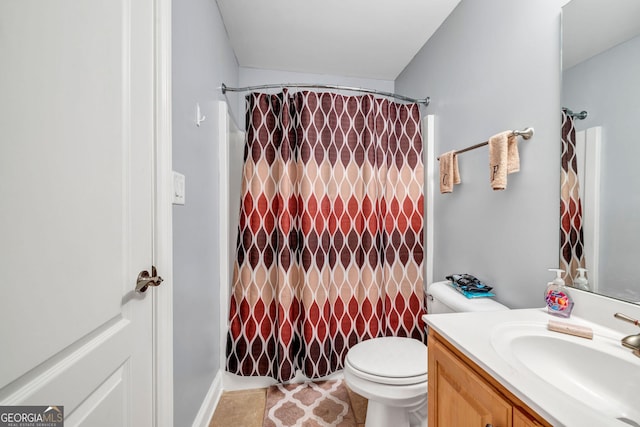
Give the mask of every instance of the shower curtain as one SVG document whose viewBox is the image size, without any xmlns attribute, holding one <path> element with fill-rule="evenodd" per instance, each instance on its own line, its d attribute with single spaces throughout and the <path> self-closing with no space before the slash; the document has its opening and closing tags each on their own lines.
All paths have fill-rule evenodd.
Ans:
<svg viewBox="0 0 640 427">
<path fill-rule="evenodd" d="M 560 268 L 566 271 L 565 283 L 571 285 L 577 276 L 577 268 L 585 268 L 585 263 L 583 251 L 584 245 L 582 221 L 582 206 L 579 194 L 579 185 L 576 155 L 576 143 L 574 119 L 563 110 L 562 115 L 562 133 L 561 175 L 560 232 Z"/>
<path fill-rule="evenodd" d="M 274 95 L 253 93 L 247 96 L 247 127 L 240 216 L 227 341 L 227 370 L 234 374 L 269 376 L 282 382 L 292 379 L 298 369 L 309 378 L 323 377 L 341 369 L 348 349 L 357 343 L 373 337 L 405 336 L 424 341 L 423 259 L 423 152 L 418 104 L 403 105 L 371 96 L 346 96 L 332 93 L 292 92 L 285 91 Z"/>
</svg>

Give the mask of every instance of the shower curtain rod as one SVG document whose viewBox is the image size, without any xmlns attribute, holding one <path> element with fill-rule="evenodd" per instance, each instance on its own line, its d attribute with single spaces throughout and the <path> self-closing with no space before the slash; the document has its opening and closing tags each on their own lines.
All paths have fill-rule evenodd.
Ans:
<svg viewBox="0 0 640 427">
<path fill-rule="evenodd" d="M 576 119 L 583 120 L 587 118 L 588 114 L 588 112 L 584 110 L 578 113 L 574 112 L 571 110 L 565 107 L 563 107 L 563 109 L 567 115 L 568 115 Z"/>
<path fill-rule="evenodd" d="M 243 92 L 266 89 L 273 89 L 290 87 L 295 88 L 310 88 L 327 89 L 353 91 L 380 95 L 394 98 L 409 102 L 412 102 L 428 106 L 430 102 L 430 96 L 423 99 L 416 99 L 393 93 L 381 91 L 374 89 L 351 87 L 338 85 L 320 84 L 296 83 L 270 84 L 251 86 L 238 88 L 228 87 L 223 82 L 220 89 L 224 95 L 227 91 L 234 92 Z"/>
</svg>

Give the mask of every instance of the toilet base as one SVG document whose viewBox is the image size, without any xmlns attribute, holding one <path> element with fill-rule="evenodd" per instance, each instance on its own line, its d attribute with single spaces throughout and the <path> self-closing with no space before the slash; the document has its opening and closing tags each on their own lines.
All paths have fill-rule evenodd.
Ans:
<svg viewBox="0 0 640 427">
<path fill-rule="evenodd" d="M 427 427 L 427 407 L 426 403 L 415 410 L 410 412 L 406 408 L 389 406 L 373 400 L 368 401 L 365 427 L 387 427 L 391 426 L 398 427 Z"/>
<path fill-rule="evenodd" d="M 398 427 L 410 427 L 408 414 L 405 408 L 393 407 L 371 400 L 368 401 L 365 427 L 387 427 L 391 426 Z"/>
</svg>

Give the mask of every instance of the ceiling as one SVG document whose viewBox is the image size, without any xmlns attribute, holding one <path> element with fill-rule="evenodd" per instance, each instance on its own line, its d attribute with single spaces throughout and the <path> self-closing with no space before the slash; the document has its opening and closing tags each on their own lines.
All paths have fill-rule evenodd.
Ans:
<svg viewBox="0 0 640 427">
<path fill-rule="evenodd" d="M 640 34 L 640 0 L 572 0 L 563 7 L 563 68 L 569 68 L 591 57 L 633 37 Z"/>
<path fill-rule="evenodd" d="M 458 4 L 460 0 L 226 0 L 217 0 L 218 5 L 233 49 L 241 67 L 291 71 L 387 80 L 395 79 Z"/>
</svg>

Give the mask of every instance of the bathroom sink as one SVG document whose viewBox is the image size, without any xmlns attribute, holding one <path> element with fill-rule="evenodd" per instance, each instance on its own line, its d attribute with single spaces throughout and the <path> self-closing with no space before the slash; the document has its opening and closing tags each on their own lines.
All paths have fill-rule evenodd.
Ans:
<svg viewBox="0 0 640 427">
<path fill-rule="evenodd" d="M 501 357 L 517 372 L 534 377 L 552 387 L 569 399 L 575 399 L 586 406 L 621 422 L 619 425 L 630 425 L 640 427 L 640 408 L 638 404 L 640 393 L 640 359 L 621 346 L 619 337 L 607 337 L 596 333 L 593 340 L 576 337 L 547 330 L 545 322 L 514 322 L 500 325 L 494 328 L 491 335 L 491 344 Z"/>
</svg>

